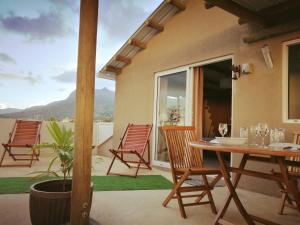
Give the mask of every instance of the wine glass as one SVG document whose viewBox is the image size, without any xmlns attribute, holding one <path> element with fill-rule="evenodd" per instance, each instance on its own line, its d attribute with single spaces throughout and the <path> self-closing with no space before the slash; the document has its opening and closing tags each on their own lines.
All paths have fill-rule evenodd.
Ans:
<svg viewBox="0 0 300 225">
<path fill-rule="evenodd" d="M 256 128 L 256 136 L 258 136 L 262 137 L 262 146 L 266 147 L 265 146 L 265 137 L 269 134 L 270 130 L 267 124 L 265 123 L 258 123 L 258 124 Z"/>
<path fill-rule="evenodd" d="M 240 137 L 243 138 L 248 138 L 248 134 L 249 132 L 247 127 L 241 127 L 240 130 Z"/>
<path fill-rule="evenodd" d="M 228 125 L 225 123 L 220 123 L 219 125 L 219 129 L 218 129 L 220 134 L 221 134 L 222 137 L 224 137 L 228 131 Z"/>
</svg>

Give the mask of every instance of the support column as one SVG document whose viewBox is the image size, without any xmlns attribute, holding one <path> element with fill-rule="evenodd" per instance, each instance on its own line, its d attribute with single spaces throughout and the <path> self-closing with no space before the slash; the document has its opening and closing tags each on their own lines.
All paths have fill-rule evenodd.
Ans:
<svg viewBox="0 0 300 225">
<path fill-rule="evenodd" d="M 93 126 L 94 102 L 95 74 L 96 52 L 97 31 L 98 11 L 98 0 L 81 0 L 80 11 L 79 43 L 78 48 L 78 60 L 77 73 L 76 96 L 75 135 L 75 150 L 73 175 L 71 215 L 71 225 L 89 225 L 89 209 L 91 206 L 91 201 L 90 197 L 91 191 L 90 187 L 91 179 L 91 166 L 92 148 Z"/>
</svg>

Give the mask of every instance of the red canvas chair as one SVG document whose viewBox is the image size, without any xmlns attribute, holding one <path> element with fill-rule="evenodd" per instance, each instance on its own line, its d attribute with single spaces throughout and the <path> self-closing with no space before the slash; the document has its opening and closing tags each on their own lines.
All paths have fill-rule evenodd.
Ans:
<svg viewBox="0 0 300 225">
<path fill-rule="evenodd" d="M 8 143 L 3 143 L 4 151 L 2 155 L 0 163 L 0 167 L 27 166 L 31 167 L 33 160 L 39 160 L 39 150 L 34 150 L 33 146 L 40 143 L 40 135 L 41 121 L 32 121 L 16 120 L 15 124 L 12 131 L 9 135 Z M 15 161 L 29 161 L 29 164 L 9 164 L 3 165 L 3 163 L 6 153 Z M 32 151 L 29 153 L 14 153 L 19 148 L 30 148 Z"/>
<path fill-rule="evenodd" d="M 111 149 L 109 150 L 114 156 L 107 172 L 107 175 L 124 175 L 136 177 L 140 168 L 147 169 L 151 170 L 150 163 L 150 148 L 149 139 L 152 128 L 152 125 L 139 125 L 129 124 L 122 138 L 118 149 Z M 115 173 L 110 172 L 114 162 L 116 158 L 117 158 L 129 168 L 134 167 L 129 164 L 137 164 L 136 171 L 134 175 Z M 124 155 L 132 155 L 137 157 L 139 159 L 136 161 L 128 160 L 124 158 Z M 147 161 L 143 158 L 145 152 L 147 148 L 148 152 L 148 157 Z M 145 167 L 141 167 L 141 164 L 145 165 Z"/>
</svg>

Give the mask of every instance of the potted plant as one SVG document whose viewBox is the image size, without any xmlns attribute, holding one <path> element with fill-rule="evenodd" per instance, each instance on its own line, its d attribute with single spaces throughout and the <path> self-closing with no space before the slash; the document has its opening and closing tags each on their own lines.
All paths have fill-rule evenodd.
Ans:
<svg viewBox="0 0 300 225">
<path fill-rule="evenodd" d="M 54 142 L 50 144 L 41 144 L 34 147 L 37 148 L 51 148 L 54 152 L 54 157 L 50 162 L 47 170 L 34 172 L 38 174 L 35 178 L 50 177 L 54 177 L 54 178 L 33 184 L 30 191 L 30 216 L 32 225 L 59 225 L 67 223 L 70 221 L 71 195 L 72 184 L 71 175 L 73 164 L 73 156 L 74 148 L 73 143 L 74 135 L 72 129 L 66 129 L 64 126 L 60 127 L 55 121 L 51 121 L 47 128 Z M 55 163 L 59 163 L 60 167 L 58 169 L 54 169 Z M 91 195 L 92 197 L 92 190 Z"/>
</svg>

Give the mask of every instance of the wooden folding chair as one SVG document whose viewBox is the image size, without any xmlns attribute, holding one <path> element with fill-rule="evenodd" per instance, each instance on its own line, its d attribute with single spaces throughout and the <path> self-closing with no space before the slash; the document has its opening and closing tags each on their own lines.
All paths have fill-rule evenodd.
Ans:
<svg viewBox="0 0 300 225">
<path fill-rule="evenodd" d="M 34 145 L 39 144 L 40 142 L 40 137 L 41 121 L 34 121 L 16 120 L 12 131 L 9 135 L 9 139 L 7 143 L 3 143 L 4 151 L 2 155 L 0 163 L 0 167 L 8 167 L 23 166 L 27 166 L 31 167 L 34 160 L 39 160 L 39 149 L 33 149 Z M 3 164 L 6 153 L 15 161 L 29 161 L 29 164 Z M 32 152 L 28 153 L 16 153 L 16 149 L 20 150 L 20 148 L 30 148 Z"/>
<path fill-rule="evenodd" d="M 278 214 L 282 215 L 284 210 L 285 206 L 287 206 L 291 208 L 297 208 L 295 205 L 294 201 L 290 197 L 286 188 L 282 183 L 278 182 L 278 184 L 280 188 L 282 193 L 280 206 L 279 209 Z M 294 181 L 296 184 L 297 187 L 297 180 L 300 179 L 300 169 L 299 167 L 289 166 L 288 169 L 289 174 L 295 178 Z M 300 144 L 300 132 L 295 132 L 294 134 L 294 138 L 293 143 L 298 144 Z M 289 160 L 297 162 L 300 164 L 300 157 L 292 157 L 294 158 L 290 158 Z"/>
<path fill-rule="evenodd" d="M 107 175 L 121 175 L 137 177 L 138 172 L 140 168 L 145 169 L 151 169 L 150 162 L 150 146 L 149 139 L 152 129 L 152 125 L 140 125 L 128 124 L 128 125 L 119 145 L 118 149 L 111 149 L 109 150 L 114 156 L 107 172 Z M 134 175 L 127 174 L 115 173 L 110 172 L 114 162 L 115 162 L 116 157 L 129 168 L 135 167 L 129 164 L 137 164 L 136 169 Z M 125 159 L 124 155 L 132 155 L 137 157 L 138 159 L 137 161 L 129 160 Z M 147 148 L 148 154 L 147 160 L 143 158 L 145 152 Z M 145 165 L 145 167 L 141 167 L 141 165 Z"/>
<path fill-rule="evenodd" d="M 202 154 L 199 149 L 195 149 L 189 145 L 189 142 L 197 140 L 194 127 L 188 126 L 164 126 L 162 129 L 165 136 L 169 157 L 174 185 L 173 189 L 164 201 L 162 206 L 166 207 L 171 199 L 177 199 L 182 218 L 186 218 L 186 213 L 184 208 L 187 206 L 191 206 L 209 204 L 213 213 L 216 214 L 217 212 L 211 192 L 215 184 L 222 178 L 220 170 L 216 169 L 206 168 L 203 167 Z M 192 175 L 200 175 L 202 178 L 203 184 L 198 186 L 184 185 L 185 183 Z M 192 197 L 196 197 L 195 201 L 191 203 L 183 203 L 183 198 L 189 198 Z M 211 183 L 208 182 L 207 175 L 217 175 Z M 188 192 L 199 192 L 188 195 L 182 195 L 182 193 L 186 193 Z M 205 196 L 209 197 L 207 201 L 202 201 Z"/>
</svg>

